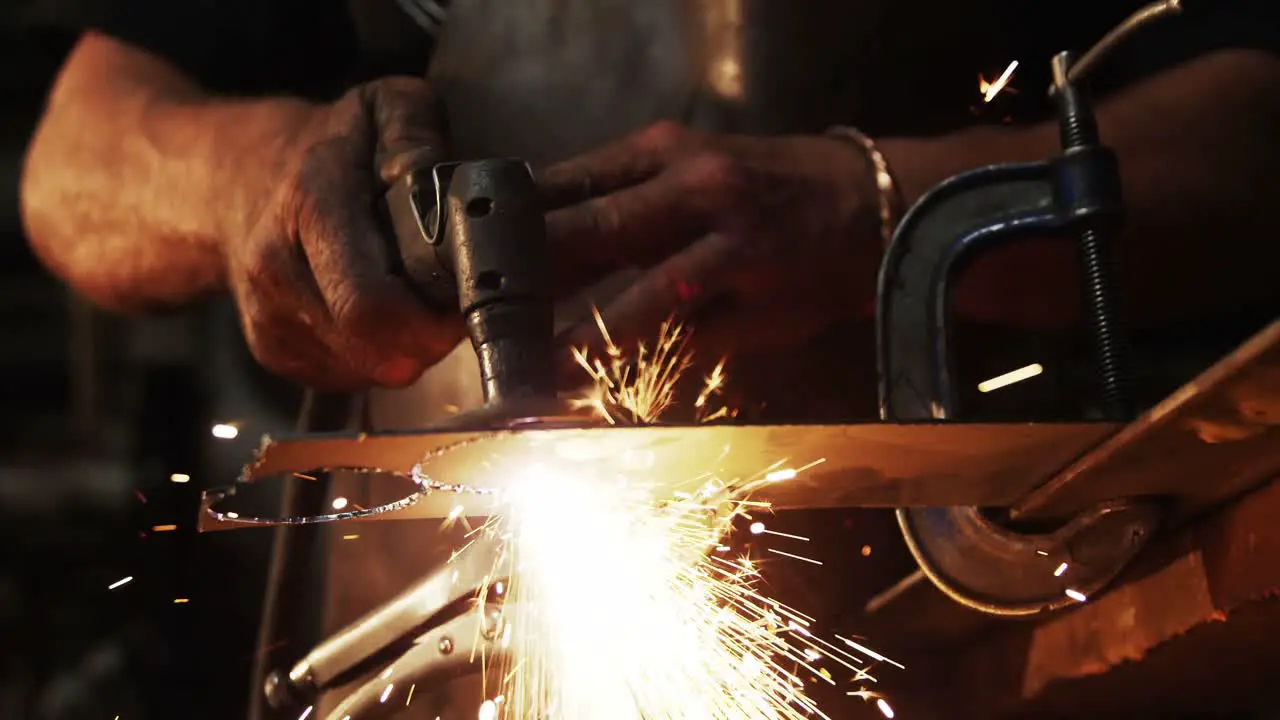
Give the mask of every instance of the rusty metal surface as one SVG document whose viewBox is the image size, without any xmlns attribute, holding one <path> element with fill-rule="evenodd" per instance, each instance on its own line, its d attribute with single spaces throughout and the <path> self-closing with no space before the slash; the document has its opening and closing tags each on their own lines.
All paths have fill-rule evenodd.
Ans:
<svg viewBox="0 0 1280 720">
<path fill-rule="evenodd" d="M 982 708 L 981 717 L 1110 716 L 1118 712 L 1170 713 L 1239 710 L 1262 700 L 1273 703 L 1275 668 L 1280 666 L 1280 645 L 1274 641 L 1280 631 L 1280 562 L 1280 523 L 1280 482 L 1272 482 L 1168 539 L 1131 570 L 1120 589 L 1037 625 L 1003 624 L 941 658 L 925 676 L 950 707 Z M 918 658 L 943 655 L 932 649 Z M 912 655 L 898 657 L 910 666 Z"/>
<path fill-rule="evenodd" d="M 1280 321 L 1276 321 L 1221 361 L 1101 445 L 1044 486 L 1029 494 L 1013 511 L 1016 518 L 1067 517 L 1101 499 L 1133 497 L 1152 494 L 1176 496 L 1176 515 L 1186 517 L 1223 501 L 1280 474 Z"/>
<path fill-rule="evenodd" d="M 792 479 L 767 485 L 754 496 L 772 502 L 777 509 L 967 504 L 1009 505 L 1116 430 L 1112 424 L 926 424 L 896 425 L 876 423 L 845 426 L 720 426 L 568 429 L 485 432 L 434 432 L 307 436 L 266 440 L 244 479 L 253 481 L 328 468 L 374 467 L 405 474 L 430 454 L 436 456 L 421 468 L 434 481 L 494 490 L 515 479 L 522 463 L 549 461 L 571 468 L 576 463 L 641 471 L 671 492 L 699 487 L 710 472 L 725 480 L 758 476 L 770 468 L 816 465 Z M 460 504 L 468 514 L 488 514 L 492 496 L 473 492 L 427 492 L 413 506 L 374 518 L 442 518 Z M 205 507 L 200 519 L 202 531 L 244 526 L 242 522 L 214 517 Z"/>
</svg>

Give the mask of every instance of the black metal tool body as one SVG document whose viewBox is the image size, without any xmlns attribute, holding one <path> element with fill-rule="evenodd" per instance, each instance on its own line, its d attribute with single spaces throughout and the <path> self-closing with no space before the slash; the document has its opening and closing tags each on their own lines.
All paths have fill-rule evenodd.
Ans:
<svg viewBox="0 0 1280 720">
<path fill-rule="evenodd" d="M 428 170 L 407 172 L 387 191 L 386 204 L 394 233 L 399 267 L 427 303 L 444 311 L 461 311 L 479 361 L 485 402 L 491 406 L 554 396 L 552 365 L 553 313 L 550 265 L 541 207 L 530 167 L 519 159 L 488 159 L 468 162 L 438 164 Z"/>
<path fill-rule="evenodd" d="M 1027 238 L 1056 238 L 1077 243 L 1088 320 L 1106 420 L 1129 421 L 1134 412 L 1128 386 L 1128 350 L 1119 311 L 1111 239 L 1122 221 L 1123 203 L 1116 155 L 1101 144 L 1092 108 L 1080 86 L 1084 73 L 1074 70 L 1071 53 L 1061 53 L 1053 59 L 1053 88 L 1062 149 L 1060 156 L 1042 162 L 988 166 L 955 176 L 927 193 L 904 217 L 882 263 L 878 287 L 877 341 L 882 419 L 896 422 L 961 419 L 952 363 L 951 286 L 967 264 L 984 251 Z M 903 537 L 925 576 L 955 601 L 982 612 L 1003 615 L 1032 615 L 1064 607 L 1099 590 L 1114 579 L 1146 542 L 1160 521 L 1161 509 L 1148 501 L 1105 502 L 1049 532 L 1020 532 L 977 507 L 906 508 L 896 511 Z M 1175 1 L 1149 6 L 1098 45 L 1113 48 L 1122 34 L 1180 8 Z M 1090 68 L 1100 56 L 1097 50 L 1088 54 Z"/>
</svg>

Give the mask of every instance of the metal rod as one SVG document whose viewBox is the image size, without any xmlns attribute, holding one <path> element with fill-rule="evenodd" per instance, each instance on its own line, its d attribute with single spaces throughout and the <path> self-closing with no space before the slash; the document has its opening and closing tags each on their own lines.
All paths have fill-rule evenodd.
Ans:
<svg viewBox="0 0 1280 720">
<path fill-rule="evenodd" d="M 1183 0 L 1161 0 L 1145 6 L 1131 15 L 1109 32 L 1073 63 L 1064 75 L 1059 76 L 1055 71 L 1054 84 L 1050 89 L 1051 94 L 1056 93 L 1064 83 L 1079 83 L 1086 79 L 1106 57 L 1138 31 L 1150 24 L 1164 18 L 1181 13 L 1183 9 Z"/>
</svg>

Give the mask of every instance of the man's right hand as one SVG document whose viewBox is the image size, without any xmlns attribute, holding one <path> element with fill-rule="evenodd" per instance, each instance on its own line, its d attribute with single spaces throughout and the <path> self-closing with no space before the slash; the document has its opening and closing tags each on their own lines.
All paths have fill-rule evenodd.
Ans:
<svg viewBox="0 0 1280 720">
<path fill-rule="evenodd" d="M 441 117 L 436 99 L 424 80 L 398 76 L 359 86 L 334 103 L 316 108 L 287 147 L 273 196 L 264 199 L 247 237 L 228 239 L 224 251 L 229 282 L 237 303 L 246 339 L 255 358 L 268 369 L 318 389 L 347 390 L 372 386 L 401 387 L 414 382 L 422 372 L 452 350 L 465 334 L 460 318 L 434 314 L 414 295 L 405 281 L 389 273 L 388 241 L 376 218 L 379 201 L 388 184 L 404 171 L 432 164 L 441 145 Z"/>
</svg>

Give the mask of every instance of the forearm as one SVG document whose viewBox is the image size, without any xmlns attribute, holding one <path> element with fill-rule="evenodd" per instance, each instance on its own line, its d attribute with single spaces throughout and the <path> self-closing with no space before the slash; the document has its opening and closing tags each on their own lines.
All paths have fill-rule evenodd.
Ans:
<svg viewBox="0 0 1280 720">
<path fill-rule="evenodd" d="M 26 231 L 39 257 L 52 271 L 94 301 L 111 308 L 132 311 L 175 305 L 226 286 L 221 249 L 225 240 L 245 235 L 261 204 L 269 198 L 290 145 L 313 111 L 310 105 L 292 100 L 239 101 L 208 98 L 194 82 L 164 61 L 108 38 L 88 35 L 78 44 L 61 72 L 31 146 L 23 171 L 21 204 Z"/>
<path fill-rule="evenodd" d="M 1119 155 L 1125 198 L 1125 226 L 1118 239 L 1127 314 L 1140 325 L 1159 325 L 1277 298 L 1274 270 L 1280 262 L 1280 214 L 1273 212 L 1274 171 L 1280 161 L 1280 93 L 1280 58 L 1259 52 L 1233 51 L 1209 55 L 1163 73 L 1099 103 L 1096 114 L 1104 142 Z M 957 290 L 957 310 L 971 319 L 1030 327 L 1057 327 L 1071 322 L 1079 313 L 1078 265 L 1071 247 L 1066 243 L 1038 242 L 994 252 L 973 267 Z M 1056 124 L 1026 128 L 983 127 L 929 140 L 888 139 L 878 142 L 896 174 L 907 203 L 913 203 L 934 184 L 958 172 L 991 163 L 1045 159 L 1059 150 Z"/>
</svg>

